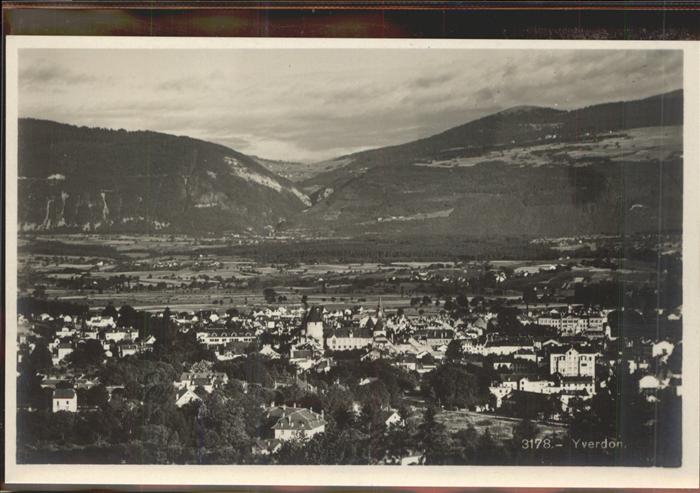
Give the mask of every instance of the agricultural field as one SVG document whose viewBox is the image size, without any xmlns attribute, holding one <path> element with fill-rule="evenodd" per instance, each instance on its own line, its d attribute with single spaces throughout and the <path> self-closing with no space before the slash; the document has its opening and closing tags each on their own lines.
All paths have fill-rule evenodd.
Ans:
<svg viewBox="0 0 700 493">
<path fill-rule="evenodd" d="M 234 254 L 220 248 L 231 240 L 223 238 L 199 240 L 186 236 L 150 235 L 139 238 L 127 235 L 45 235 L 21 238 L 19 254 L 19 294 L 29 294 L 38 286 L 43 286 L 44 294 L 53 299 L 85 303 L 94 308 L 102 307 L 107 303 L 128 304 L 142 310 L 157 311 L 168 306 L 174 310 L 220 309 L 261 306 L 272 303 L 299 307 L 304 301 L 334 309 L 352 306 L 374 307 L 379 303 L 391 310 L 403 309 L 408 315 L 436 313 L 442 309 L 447 299 L 458 295 L 498 297 L 512 304 L 519 304 L 524 290 L 532 286 L 556 292 L 579 283 L 591 283 L 614 280 L 642 284 L 650 283 L 656 276 L 656 263 L 645 260 L 609 259 L 596 265 L 591 259 L 569 256 L 551 260 L 517 259 L 490 261 L 457 261 L 447 258 L 438 262 L 401 260 L 392 262 L 362 261 L 351 262 L 311 261 L 266 262 L 249 256 Z M 595 245 L 608 245 L 614 240 L 593 238 L 585 240 Z M 267 289 L 274 293 L 274 300 L 262 293 Z M 556 306 L 556 300 L 548 299 L 548 306 Z M 265 239 L 246 239 L 251 242 Z"/>
<path fill-rule="evenodd" d="M 522 420 L 518 418 L 513 418 L 483 414 L 465 410 L 456 410 L 454 411 L 443 411 L 436 416 L 436 420 L 445 425 L 449 433 L 453 433 L 467 428 L 473 425 L 481 435 L 487 428 L 493 438 L 498 441 L 505 441 L 512 438 L 513 427 Z M 567 429 L 565 425 L 538 422 L 534 424 L 538 429 L 538 438 L 554 435 L 560 437 L 566 435 Z"/>
<path fill-rule="evenodd" d="M 483 163 L 495 162 L 515 166 L 547 166 L 553 163 L 575 164 L 585 164 L 598 160 L 609 160 L 613 162 L 640 162 L 671 159 L 682 154 L 683 145 L 682 138 L 682 126 L 665 126 L 630 129 L 622 133 L 601 134 L 594 139 L 574 144 L 554 141 L 550 143 L 520 147 L 516 146 L 500 150 L 492 150 L 482 155 L 416 163 L 415 166 L 438 168 L 451 168 L 470 167 Z"/>
</svg>

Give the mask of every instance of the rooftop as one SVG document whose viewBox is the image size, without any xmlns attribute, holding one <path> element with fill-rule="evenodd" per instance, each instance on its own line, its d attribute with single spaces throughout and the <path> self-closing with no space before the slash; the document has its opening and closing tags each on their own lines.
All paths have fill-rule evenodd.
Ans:
<svg viewBox="0 0 700 493">
<path fill-rule="evenodd" d="M 60 389 L 55 389 L 53 393 L 53 398 L 56 399 L 72 399 L 76 397 L 75 391 L 72 389 L 62 388 L 58 388 Z"/>
<path fill-rule="evenodd" d="M 273 418 L 277 420 L 272 429 L 297 430 L 309 430 L 324 425 L 325 421 L 321 415 L 305 408 L 283 407 L 278 406 L 270 408 L 267 414 L 269 418 Z"/>
</svg>

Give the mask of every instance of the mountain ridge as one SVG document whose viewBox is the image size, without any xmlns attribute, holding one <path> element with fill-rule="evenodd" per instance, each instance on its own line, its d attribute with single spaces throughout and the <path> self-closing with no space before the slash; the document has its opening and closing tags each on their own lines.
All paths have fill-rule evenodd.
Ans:
<svg viewBox="0 0 700 493">
<path fill-rule="evenodd" d="M 288 219 L 293 214 L 310 205 L 308 197 L 289 181 L 274 174 L 246 155 L 222 145 L 188 137 L 149 131 L 131 131 L 81 127 L 42 119 L 22 118 L 19 122 L 19 226 L 24 231 L 58 230 L 108 231 L 209 230 L 213 229 L 262 231 Z"/>
<path fill-rule="evenodd" d="M 659 100 L 668 101 L 667 109 L 662 110 L 665 124 L 682 122 L 682 111 L 683 91 L 680 89 L 636 100 L 608 102 L 570 110 L 562 110 L 537 106 L 526 112 L 511 112 L 521 106 L 513 107 L 475 119 L 432 135 L 401 144 L 372 149 L 341 156 L 325 163 L 346 161 L 343 165 L 305 180 L 299 184 L 311 195 L 315 195 L 320 189 L 336 184 L 346 178 L 345 174 L 356 174 L 355 168 L 394 163 L 399 160 L 409 161 L 429 157 L 439 157 L 435 154 L 442 151 L 445 156 L 464 156 L 477 154 L 497 145 L 521 144 L 534 138 L 541 138 L 558 130 L 561 140 L 576 138 L 586 133 L 599 133 L 603 131 L 647 126 L 651 123 L 644 114 L 640 117 L 637 113 L 649 105 L 656 107 Z M 628 107 L 632 113 L 621 118 L 628 120 L 627 124 L 619 120 Z M 502 135 L 509 135 L 506 139 L 498 137 Z M 506 129 L 505 123 L 512 127 Z"/>
<path fill-rule="evenodd" d="M 568 111 L 541 108 L 488 115 L 432 136 L 400 145 L 366 151 L 342 157 L 342 165 L 301 183 L 315 204 L 294 219 L 296 228 L 323 231 L 327 234 L 450 234 L 457 231 L 477 237 L 518 235 L 535 236 L 568 236 L 582 234 L 617 234 L 682 229 L 682 151 L 683 91 L 673 91 L 640 100 L 606 103 Z"/>
<path fill-rule="evenodd" d="M 335 235 L 388 234 L 464 234 L 476 237 L 507 235 L 621 234 L 658 228 L 676 230 L 682 225 L 682 144 L 683 94 L 680 90 L 632 101 L 605 103 L 568 111 L 542 107 L 522 106 L 510 108 L 408 143 L 367 150 L 338 157 L 330 168 L 296 184 L 263 166 L 272 163 L 283 171 L 298 164 L 291 161 L 274 161 L 244 154 L 217 143 L 150 131 L 129 131 L 82 127 L 26 117 L 19 120 L 19 224 L 22 231 L 170 232 L 272 232 L 278 230 Z M 295 171 L 298 177 L 310 172 L 306 169 Z"/>
</svg>

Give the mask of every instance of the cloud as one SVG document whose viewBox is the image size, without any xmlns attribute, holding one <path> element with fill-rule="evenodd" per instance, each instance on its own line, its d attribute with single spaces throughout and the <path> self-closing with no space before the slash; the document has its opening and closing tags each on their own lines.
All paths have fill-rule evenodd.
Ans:
<svg viewBox="0 0 700 493">
<path fill-rule="evenodd" d="M 438 74 L 433 74 L 426 76 L 419 77 L 409 81 L 409 86 L 417 89 L 433 88 L 432 87 L 446 83 L 453 79 L 457 76 L 457 73 L 451 71 Z"/>
<path fill-rule="evenodd" d="M 54 64 L 44 61 L 38 63 L 21 67 L 19 73 L 19 82 L 21 87 L 33 87 L 40 86 L 46 89 L 60 85 L 90 84 L 99 80 L 98 78 L 79 70 L 67 69 L 57 64 Z"/>
</svg>

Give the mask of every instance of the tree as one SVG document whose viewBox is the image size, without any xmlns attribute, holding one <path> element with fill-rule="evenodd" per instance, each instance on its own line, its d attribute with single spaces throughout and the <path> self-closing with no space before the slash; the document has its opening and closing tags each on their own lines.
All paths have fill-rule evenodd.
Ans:
<svg viewBox="0 0 700 493">
<path fill-rule="evenodd" d="M 136 326 L 137 322 L 138 313 L 132 306 L 125 304 L 120 308 L 117 323 L 120 327 L 132 327 Z"/>
<path fill-rule="evenodd" d="M 31 371 L 25 370 L 20 372 L 20 374 L 17 379 L 17 403 L 19 407 L 30 407 L 34 409 L 41 410 L 50 409 L 52 392 L 50 388 L 45 389 L 41 387 L 42 377 Z"/>
<path fill-rule="evenodd" d="M 359 422 L 363 425 L 362 430 L 367 436 L 367 452 L 368 460 L 375 461 L 382 459 L 385 454 L 385 446 L 383 436 L 385 428 L 380 405 L 377 401 L 370 400 L 363 404 Z"/>
<path fill-rule="evenodd" d="M 94 366 L 100 366 L 105 358 L 103 346 L 100 341 L 90 339 L 78 344 L 73 352 L 68 355 L 68 360 L 77 367 L 84 368 Z"/>
<path fill-rule="evenodd" d="M 303 441 L 299 439 L 292 439 L 284 442 L 276 455 L 276 459 L 279 464 L 288 465 L 297 465 L 310 464 L 308 455 Z"/>
<path fill-rule="evenodd" d="M 387 458 L 394 462 L 398 462 L 409 453 L 413 441 L 410 433 L 406 427 L 395 424 L 391 424 L 385 436 L 385 447 L 387 451 Z"/>
<path fill-rule="evenodd" d="M 28 360 L 29 369 L 34 372 L 47 370 L 53 367 L 52 355 L 48 347 L 44 341 L 36 341 L 34 350 L 30 354 Z"/>
<path fill-rule="evenodd" d="M 450 438 L 444 425 L 436 420 L 437 410 L 434 406 L 429 406 L 424 413 L 423 420 L 419 428 L 418 435 L 419 442 L 424 450 L 424 463 L 430 465 L 445 464 L 448 456 L 447 452 L 451 445 Z"/>
<path fill-rule="evenodd" d="M 277 294 L 275 290 L 272 288 L 267 288 L 263 289 L 263 295 L 267 303 L 271 304 L 275 302 L 277 298 Z"/>
<path fill-rule="evenodd" d="M 474 425 L 470 423 L 470 425 L 465 429 L 460 430 L 453 436 L 457 446 L 461 451 L 461 463 L 466 464 L 473 464 L 475 461 L 475 452 L 479 435 Z"/>
<path fill-rule="evenodd" d="M 139 433 L 145 446 L 145 454 L 144 463 L 165 464 L 171 461 L 170 458 L 169 450 L 180 446 L 180 442 L 178 434 L 165 425 L 159 425 L 147 424 L 140 428 Z"/>
<path fill-rule="evenodd" d="M 428 398 L 448 408 L 464 408 L 472 406 L 486 398 L 487 396 L 482 388 L 477 375 L 471 372 L 463 366 L 452 363 L 446 363 L 426 375 L 424 388 Z"/>
<path fill-rule="evenodd" d="M 466 295 L 462 294 L 459 294 L 456 298 L 455 303 L 461 308 L 468 308 L 469 304 Z"/>
<path fill-rule="evenodd" d="M 518 318 L 519 312 L 518 308 L 507 307 L 503 307 L 498 310 L 496 320 L 497 331 L 503 334 L 517 335 L 522 332 L 522 324 Z"/>
<path fill-rule="evenodd" d="M 107 404 L 109 397 L 108 392 L 104 385 L 100 384 L 84 391 L 84 392 L 79 391 L 79 402 L 83 403 L 89 406 L 103 407 Z"/>
<path fill-rule="evenodd" d="M 453 362 L 461 360 L 463 353 L 463 348 L 460 340 L 452 339 L 448 345 L 445 353 L 445 357 L 448 361 Z"/>
<path fill-rule="evenodd" d="M 491 435 L 490 430 L 486 428 L 477 441 L 475 449 L 475 463 L 481 465 L 494 465 L 499 463 L 499 460 L 502 456 L 502 451 Z"/>
<path fill-rule="evenodd" d="M 107 306 L 105 307 L 101 313 L 101 316 L 106 317 L 111 317 L 114 319 L 113 320 L 117 321 L 119 315 L 116 308 L 114 306 L 112 302 L 109 302 Z"/>
<path fill-rule="evenodd" d="M 656 464 L 667 467 L 678 467 L 681 465 L 682 451 L 682 405 L 681 398 L 672 386 L 661 390 L 658 396 L 659 400 L 657 408 L 658 424 L 659 430 L 656 444 L 655 459 Z"/>
<path fill-rule="evenodd" d="M 171 311 L 168 305 L 166 307 L 163 312 L 163 329 L 164 331 L 167 335 L 169 338 L 171 335 Z"/>
<path fill-rule="evenodd" d="M 518 464 L 525 463 L 534 463 L 537 457 L 535 448 L 527 445 L 528 441 L 537 437 L 538 433 L 538 428 L 527 418 L 522 420 L 513 427 L 512 438 L 510 444 L 513 456 Z"/>
<path fill-rule="evenodd" d="M 518 443 L 518 446 L 520 446 L 520 441 L 526 439 L 532 439 L 536 437 L 538 433 L 537 427 L 528 419 L 522 419 L 518 424 L 513 427 L 513 440 Z"/>
<path fill-rule="evenodd" d="M 538 300 L 537 295 L 534 289 L 535 288 L 531 286 L 527 286 L 523 291 L 523 301 L 529 309 L 529 304 L 535 304 Z"/>
<path fill-rule="evenodd" d="M 60 411 L 56 413 L 51 413 L 48 417 L 49 422 L 48 427 L 48 434 L 47 439 L 58 442 L 61 445 L 73 442 L 74 436 L 74 424 L 77 414 L 65 411 Z"/>
<path fill-rule="evenodd" d="M 250 446 L 252 441 L 246 430 L 246 423 L 243 409 L 234 402 L 226 400 L 219 392 L 215 391 L 204 400 L 200 415 L 201 425 L 204 430 L 204 447 L 217 449 L 215 463 L 244 463 L 250 454 Z"/>
</svg>

